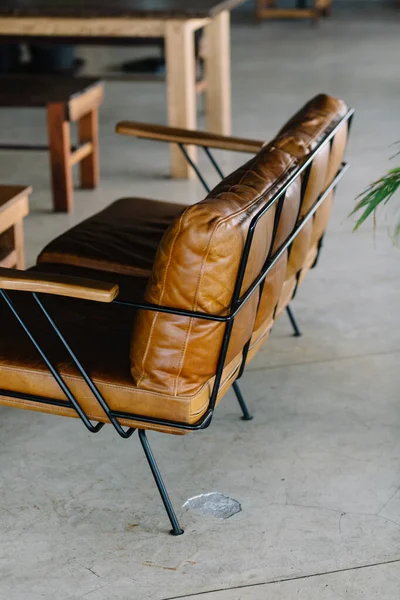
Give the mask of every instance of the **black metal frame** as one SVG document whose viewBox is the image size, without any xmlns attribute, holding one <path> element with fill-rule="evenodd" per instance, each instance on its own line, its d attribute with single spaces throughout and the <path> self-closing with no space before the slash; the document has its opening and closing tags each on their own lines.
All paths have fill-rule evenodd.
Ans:
<svg viewBox="0 0 400 600">
<path fill-rule="evenodd" d="M 194 170 L 199 180 L 207 193 L 211 193 L 211 189 L 205 180 L 198 166 L 191 158 L 183 143 L 177 143 L 182 152 L 186 160 Z M 301 333 L 292 310 L 289 306 L 286 309 L 290 322 L 293 328 L 293 332 L 294 337 L 301 337 Z M 221 178 L 221 180 L 224 179 L 224 175 L 219 165 L 208 147 L 203 147 L 204 150 L 209 160 Z M 236 384 L 237 388 L 234 388 L 234 390 L 240 405 L 244 413 L 244 420 L 246 420 L 245 415 L 249 413 L 244 399 L 240 391 L 238 384 Z M 305 174 L 304 178 L 307 182 L 309 174 L 309 169 Z M 282 208 L 282 202 L 280 208 Z"/>
<path fill-rule="evenodd" d="M 261 287 L 268 274 L 283 254 L 291 245 L 296 237 L 338 183 L 347 169 L 347 165 L 343 163 L 339 171 L 332 182 L 297 225 L 291 235 L 273 255 L 268 257 L 260 273 L 242 296 L 241 291 L 254 235 L 257 225 L 264 215 L 277 203 L 283 203 L 286 192 L 297 178 L 309 172 L 314 158 L 323 146 L 331 140 L 341 126 L 348 122 L 349 128 L 354 111 L 350 109 L 327 136 L 317 146 L 287 180 L 281 188 L 258 212 L 251 220 L 243 250 L 230 307 L 227 314 L 211 314 L 142 302 L 129 302 L 116 299 L 112 304 L 138 309 L 152 311 L 217 322 L 225 324 L 225 330 L 218 359 L 215 378 L 207 409 L 202 417 L 194 424 L 190 424 L 164 419 L 147 417 L 131 413 L 111 410 L 109 406 L 49 312 L 39 294 L 32 292 L 17 292 L 31 295 L 82 376 L 104 413 L 106 421 L 110 422 L 121 437 L 125 439 L 129 438 L 136 429 L 131 427 L 124 429 L 118 420 L 122 419 L 143 424 L 143 429 L 138 428 L 139 437 L 172 526 L 171 534 L 180 535 L 183 531 L 179 524 L 146 436 L 145 429 L 147 425 L 162 426 L 178 430 L 193 431 L 204 429 L 210 425 L 216 404 L 234 322 L 237 315 L 260 285 Z M 75 410 L 87 429 L 94 434 L 100 431 L 105 423 L 92 423 L 52 362 L 20 314 L 10 296 L 4 289 L 0 289 L 1 296 L 33 344 L 66 397 L 66 402 L 34 395 L 0 389 L 0 395 L 49 405 L 67 407 Z M 233 387 L 243 412 L 243 420 L 252 419 L 236 380 Z M 185 148 L 181 145 L 182 150 L 204 185 L 208 188 L 196 165 L 191 160 Z M 207 147 L 205 152 L 221 177 L 221 171 L 210 151 Z M 244 349 L 239 377 L 242 375 L 246 361 L 249 344 Z M 273 238 L 278 228 L 274 227 Z"/>
</svg>

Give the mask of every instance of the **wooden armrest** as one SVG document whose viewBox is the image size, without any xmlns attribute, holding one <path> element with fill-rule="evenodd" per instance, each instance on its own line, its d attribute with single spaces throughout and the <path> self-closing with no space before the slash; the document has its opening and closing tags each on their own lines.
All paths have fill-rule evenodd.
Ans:
<svg viewBox="0 0 400 600">
<path fill-rule="evenodd" d="M 48 294 L 107 303 L 113 302 L 119 292 L 119 286 L 115 284 L 76 277 L 44 273 L 40 273 L 35 271 L 21 271 L 16 269 L 0 268 L 0 289 L 7 290 L 32 292 Z"/>
<path fill-rule="evenodd" d="M 167 126 L 127 121 L 117 123 L 116 132 L 123 135 L 128 135 L 140 138 L 168 142 L 186 144 L 242 152 L 257 153 L 265 143 L 262 141 L 252 140 L 227 136 L 206 132 L 175 128 Z"/>
</svg>

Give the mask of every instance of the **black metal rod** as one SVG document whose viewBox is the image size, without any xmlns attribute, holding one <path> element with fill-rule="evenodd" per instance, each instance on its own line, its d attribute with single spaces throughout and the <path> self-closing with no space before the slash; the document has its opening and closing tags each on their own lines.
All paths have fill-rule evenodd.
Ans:
<svg viewBox="0 0 400 600">
<path fill-rule="evenodd" d="M 281 257 L 285 251 L 292 243 L 298 234 L 304 227 L 309 220 L 315 213 L 325 200 L 327 196 L 336 186 L 348 168 L 348 165 L 344 164 L 338 174 L 325 192 L 321 195 L 319 199 L 307 213 L 286 241 L 273 256 L 267 260 L 260 274 L 237 303 L 238 304 L 237 308 L 229 313 L 228 318 L 234 318 L 242 307 L 249 299 L 255 290 L 266 277 L 273 267 Z M 246 249 L 246 265 L 250 251 L 251 244 Z M 243 284 L 243 279 L 241 285 Z"/>
<path fill-rule="evenodd" d="M 292 310 L 290 306 L 289 305 L 286 307 L 286 311 L 294 331 L 294 337 L 301 337 L 302 334 L 299 328 L 295 318 Z"/>
<path fill-rule="evenodd" d="M 267 261 L 260 275 L 256 280 L 249 288 L 246 294 L 241 299 L 241 292 L 255 230 L 258 223 L 261 218 L 270 208 L 272 204 L 280 199 L 282 192 L 278 193 L 269 204 L 255 215 L 250 224 L 241 258 L 239 269 L 233 292 L 229 316 L 231 319 L 226 325 L 217 365 L 216 374 L 209 405 L 210 410 L 215 409 L 230 341 L 235 317 L 254 292 L 265 279 L 268 273 L 286 249 L 292 242 L 325 199 L 331 189 L 333 189 L 347 168 L 344 164 L 338 174 L 331 184 L 305 216 L 289 238 L 283 245 L 279 251 L 275 253 L 274 257 Z M 310 161 L 306 161 L 301 170 L 306 169 Z M 299 174 L 299 169 L 296 176 L 291 178 L 294 181 Z M 286 194 L 286 185 L 284 191 Z"/>
<path fill-rule="evenodd" d="M 275 194 L 262 210 L 261 210 L 254 216 L 249 228 L 251 230 L 270 208 L 273 205 L 282 197 L 298 177 L 300 175 L 306 170 L 313 161 L 315 157 L 321 149 L 323 147 L 328 143 L 330 143 L 336 133 L 346 121 L 350 119 L 354 113 L 354 109 L 350 109 L 332 130 L 316 147 L 308 156 L 301 166 L 297 168 L 287 180 L 280 190 Z M 264 195 L 268 194 L 270 190 L 266 190 Z M 263 195 L 261 195 L 259 200 L 263 200 Z M 332 183 L 328 188 L 332 188 Z"/>
<path fill-rule="evenodd" d="M 86 372 L 83 366 L 70 346 L 46 308 L 41 301 L 36 293 L 32 293 L 33 297 L 48 321 L 70 356 L 90 389 L 106 415 L 117 431 L 120 436 L 126 439 L 130 437 L 136 429 L 134 428 L 129 428 L 125 431 L 116 419 L 111 415 L 111 411 L 104 398 L 92 380 Z"/>
<path fill-rule="evenodd" d="M 182 422 L 159 418 L 145 417 L 145 416 L 117 411 L 111 411 L 111 415 L 117 418 L 137 421 L 146 424 L 160 425 L 187 431 L 196 431 L 207 428 L 210 424 L 212 419 L 213 411 L 208 409 L 201 419 L 200 419 L 193 424 L 182 423 Z"/>
<path fill-rule="evenodd" d="M 237 376 L 237 380 L 238 380 L 242 377 L 247 363 L 247 359 L 251 344 L 251 340 L 252 336 L 250 338 L 243 348 L 241 365 Z M 260 301 L 262 292 L 260 289 Z M 257 311 L 258 313 L 258 309 L 260 302 L 258 304 Z"/>
<path fill-rule="evenodd" d="M 152 473 L 165 508 L 172 526 L 171 534 L 175 536 L 183 535 L 184 530 L 181 528 L 169 496 L 156 461 L 147 438 L 145 430 L 139 429 L 138 432 L 140 441 L 142 445 L 144 452 Z"/>
<path fill-rule="evenodd" d="M 191 158 L 184 145 L 180 143 L 178 145 L 180 148 L 185 158 L 190 165 L 194 170 L 198 178 L 202 184 L 205 189 L 207 193 L 210 193 L 211 189 L 206 182 L 196 164 Z"/>
<path fill-rule="evenodd" d="M 70 408 L 74 410 L 74 407 L 71 402 L 58 400 L 35 395 L 22 393 L 0 389 L 0 396 L 27 400 L 33 402 L 37 402 L 54 406 L 58 406 L 64 408 Z"/>
<path fill-rule="evenodd" d="M 242 420 L 249 421 L 253 419 L 253 417 L 250 413 L 245 400 L 240 389 L 239 385 L 236 380 L 233 384 L 233 389 L 243 413 Z"/>
<path fill-rule="evenodd" d="M 49 145 L 31 144 L 16 144 L 0 143 L 0 150 L 31 151 L 49 151 Z M 86 145 L 84 144 L 77 145 L 79 146 L 73 145 L 70 149 L 71 153 L 72 153 Z"/>
<path fill-rule="evenodd" d="M 224 179 L 224 175 L 219 165 L 208 147 L 203 147 L 204 150 L 210 161 L 214 167 L 221 179 Z"/>
<path fill-rule="evenodd" d="M 219 356 L 217 364 L 216 373 L 211 395 L 209 405 L 210 410 L 214 411 L 216 405 L 224 368 L 225 364 L 232 330 L 234 322 L 234 320 L 230 320 L 226 325 Z"/>
<path fill-rule="evenodd" d="M 119 300 L 114 300 L 112 304 L 117 304 L 123 306 L 163 313 L 189 317 L 220 322 L 226 322 L 230 320 L 229 316 L 214 315 L 197 311 L 193 311 L 171 307 L 163 306 L 161 305 L 143 302 L 134 302 Z"/>
<path fill-rule="evenodd" d="M 324 241 L 324 233 L 319 240 L 317 249 L 317 253 L 314 261 L 310 268 L 314 269 L 317 266 L 322 248 Z"/>
<path fill-rule="evenodd" d="M 292 234 L 274 255 L 274 256 L 268 259 L 262 271 L 241 299 L 239 299 L 241 289 L 255 227 L 260 219 L 275 201 L 274 198 L 279 199 L 281 192 L 272 199 L 270 203 L 255 215 L 250 226 L 242 256 L 234 294 L 235 303 L 232 300 L 231 309 L 228 315 L 224 316 L 180 309 L 149 303 L 130 302 L 126 301 L 114 300 L 113 303 L 135 308 L 202 319 L 223 322 L 228 322 L 235 317 L 243 304 L 246 303 L 255 290 L 265 278 L 284 252 L 313 215 L 326 198 L 329 193 L 334 189 L 348 168 L 347 164 L 343 163 L 342 167 L 335 178 L 318 200 L 302 219 L 300 224 L 295 229 Z M 232 309 L 233 304 L 239 304 L 236 308 Z"/>
<path fill-rule="evenodd" d="M 246 302 L 265 278 L 284 252 L 303 228 L 319 207 L 323 202 L 328 194 L 335 188 L 347 169 L 348 165 L 344 165 L 334 180 L 324 193 L 305 216 L 292 234 L 273 256 L 267 259 L 266 263 L 260 274 L 240 300 L 240 306 Z M 229 314 L 224 316 L 210 313 L 205 313 L 198 311 L 193 311 L 144 302 L 134 302 L 119 300 L 114 300 L 113 304 L 156 312 L 209 320 L 223 323 L 229 322 L 237 313 L 239 309 L 229 312 Z"/>
<path fill-rule="evenodd" d="M 0 288 L 0 293 L 8 306 L 32 343 L 38 352 L 61 389 L 78 414 L 89 431 L 96 434 L 104 425 L 104 423 L 98 423 L 95 425 L 92 424 L 67 386 L 59 373 L 52 363 L 20 316 L 16 308 L 6 292 Z"/>
<path fill-rule="evenodd" d="M 18 144 L 5 143 L 1 143 L 0 146 L 0 150 L 17 151 L 46 151 L 50 150 L 48 145 Z"/>
</svg>

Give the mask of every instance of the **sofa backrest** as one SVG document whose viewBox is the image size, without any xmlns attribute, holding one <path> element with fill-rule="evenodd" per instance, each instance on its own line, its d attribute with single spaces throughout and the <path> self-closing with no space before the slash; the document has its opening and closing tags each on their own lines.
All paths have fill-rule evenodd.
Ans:
<svg viewBox="0 0 400 600">
<path fill-rule="evenodd" d="M 147 288 L 145 300 L 151 303 L 182 309 L 226 316 L 230 308 L 235 284 L 247 234 L 252 219 L 286 183 L 303 158 L 344 113 L 345 107 L 342 102 L 326 97 L 318 97 L 304 108 L 306 119 L 302 118 L 301 111 L 287 124 L 274 141 L 263 147 L 257 155 L 225 179 L 201 202 L 186 209 L 167 230 L 160 244 Z M 137 387 L 175 396 L 192 396 L 214 378 L 226 324 L 160 312 L 140 311 L 135 323 L 131 348 L 131 372 Z M 268 256 L 290 236 L 304 208 L 304 202 L 315 195 L 314 191 L 302 193 L 303 183 L 299 176 L 288 189 L 278 214 L 276 203 L 265 213 L 256 229 L 245 273 L 241 293 L 245 292 L 258 276 Z M 250 339 L 260 316 L 260 294 L 258 290 L 241 310 L 235 320 L 225 365 L 236 359 Z M 324 184 L 328 176 L 326 167 L 323 177 L 315 171 L 313 178 Z M 309 116 L 314 106 L 318 107 L 311 122 Z M 311 189 L 311 173 L 308 181 Z"/>
<path fill-rule="evenodd" d="M 320 241 L 325 232 L 329 217 L 334 192 L 332 192 L 296 237 L 293 243 L 268 275 L 263 288 L 254 330 L 262 329 L 263 324 L 271 324 L 277 313 L 281 312 L 292 296 L 302 272 L 312 266 L 318 251 Z M 321 94 L 311 100 L 283 126 L 271 144 L 297 158 L 302 163 L 308 156 L 331 132 L 347 111 L 344 101 Z M 343 161 L 348 137 L 348 121 L 345 121 L 328 143 L 322 146 L 309 167 L 301 176 L 302 196 L 301 204 L 294 222 L 294 217 L 286 223 L 282 222 L 282 235 L 276 238 L 274 251 L 280 246 L 288 231 L 298 224 L 332 182 L 338 172 Z M 287 298 L 281 295 L 285 284 L 287 288 Z"/>
</svg>

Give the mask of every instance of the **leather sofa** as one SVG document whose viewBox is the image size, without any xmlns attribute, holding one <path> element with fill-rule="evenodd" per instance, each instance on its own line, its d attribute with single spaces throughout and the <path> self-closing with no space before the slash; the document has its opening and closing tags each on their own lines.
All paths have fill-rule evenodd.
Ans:
<svg viewBox="0 0 400 600">
<path fill-rule="evenodd" d="M 120 133 L 180 144 L 185 153 L 187 143 L 203 147 L 213 162 L 210 147 L 256 153 L 249 161 L 220 182 L 202 202 L 189 206 L 138 198 L 124 198 L 57 238 L 40 253 L 36 267 L 25 272 L 0 268 L 0 404 L 72 417 L 80 417 L 89 430 L 97 433 L 105 423 L 111 423 L 123 439 L 137 431 L 176 536 L 182 533 L 146 436 L 147 429 L 180 435 L 209 426 L 216 406 L 266 340 L 276 319 L 290 303 L 295 291 L 317 259 L 329 217 L 335 188 L 345 169 L 343 161 L 352 114 L 342 101 L 321 94 L 310 101 L 267 143 L 163 127 L 123 122 L 116 127 Z"/>
</svg>

